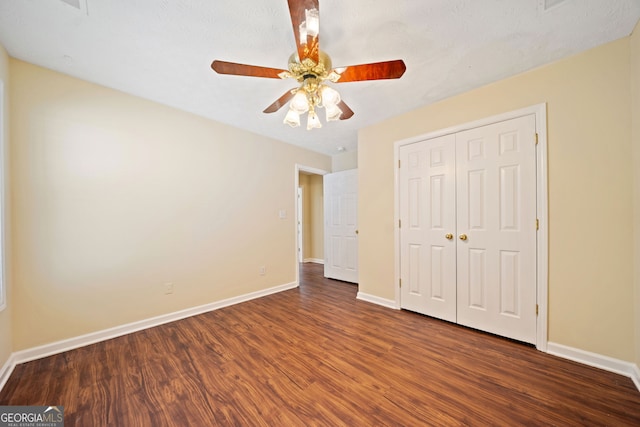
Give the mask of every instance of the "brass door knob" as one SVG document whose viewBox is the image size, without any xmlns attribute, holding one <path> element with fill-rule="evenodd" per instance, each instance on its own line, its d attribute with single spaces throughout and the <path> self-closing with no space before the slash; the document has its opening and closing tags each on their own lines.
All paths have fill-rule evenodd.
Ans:
<svg viewBox="0 0 640 427">
<path fill-rule="evenodd" d="M 460 240 L 465 241 L 468 239 L 467 235 L 465 234 L 461 234 L 459 237 Z"/>
<path fill-rule="evenodd" d="M 356 229 L 355 232 L 356 236 L 357 235 L 359 234 L 359 230 Z"/>
<path fill-rule="evenodd" d="M 453 239 L 453 234 L 449 233 L 448 233 L 445 235 L 446 239 L 451 240 Z"/>
</svg>

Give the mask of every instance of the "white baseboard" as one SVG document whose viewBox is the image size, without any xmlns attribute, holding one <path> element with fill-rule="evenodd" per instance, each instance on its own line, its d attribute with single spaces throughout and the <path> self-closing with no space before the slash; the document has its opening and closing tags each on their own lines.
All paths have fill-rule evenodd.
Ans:
<svg viewBox="0 0 640 427">
<path fill-rule="evenodd" d="M 606 356 L 575 348 L 570 347 L 555 343 L 548 342 L 547 347 L 547 353 L 587 365 L 625 376 L 631 378 L 640 392 L 640 371 L 635 364 Z"/>
<path fill-rule="evenodd" d="M 637 364 L 634 366 L 631 378 L 636 386 L 636 387 L 640 392 L 640 370 Z"/>
<path fill-rule="evenodd" d="M 16 364 L 15 359 L 12 353 L 6 362 L 0 370 L 0 389 L 1 391 L 12 373 L 14 369 Z"/>
<path fill-rule="evenodd" d="M 375 304 L 388 308 L 395 309 L 399 309 L 397 306 L 396 301 L 379 297 L 361 292 L 357 292 L 357 299 Z"/>
<path fill-rule="evenodd" d="M 303 262 L 306 263 L 311 263 L 324 264 L 324 260 L 323 259 L 311 258 L 305 258 Z"/>
<path fill-rule="evenodd" d="M 17 364 L 23 363 L 99 342 L 160 325 L 215 310 L 298 287 L 298 283 L 293 282 L 287 284 L 203 305 L 100 331 L 16 352 L 11 355 L 0 370 L 0 391 L 3 388 Z M 622 375 L 631 378 L 636 387 L 640 392 L 640 369 L 635 364 L 606 356 L 550 342 L 547 345 L 547 353 L 577 362 Z M 357 292 L 357 299 L 393 309 L 398 309 L 395 301 L 360 292 Z"/>
<path fill-rule="evenodd" d="M 274 287 L 203 305 L 119 326 L 55 342 L 15 352 L 10 357 L 0 371 L 0 391 L 2 389 L 17 364 L 31 361 L 110 339 L 200 314 L 212 311 L 272 294 L 298 287 L 297 281 L 287 284 Z"/>
</svg>

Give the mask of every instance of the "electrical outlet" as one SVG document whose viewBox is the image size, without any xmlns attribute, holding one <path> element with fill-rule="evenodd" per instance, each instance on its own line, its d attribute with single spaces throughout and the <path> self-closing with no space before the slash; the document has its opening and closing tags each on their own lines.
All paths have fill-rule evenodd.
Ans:
<svg viewBox="0 0 640 427">
<path fill-rule="evenodd" d="M 259 274 L 262 276 L 266 275 L 266 266 L 261 266 L 259 270 Z"/>
<path fill-rule="evenodd" d="M 165 294 L 166 295 L 172 294 L 174 289 L 174 285 L 172 282 L 168 282 L 164 284 Z"/>
</svg>

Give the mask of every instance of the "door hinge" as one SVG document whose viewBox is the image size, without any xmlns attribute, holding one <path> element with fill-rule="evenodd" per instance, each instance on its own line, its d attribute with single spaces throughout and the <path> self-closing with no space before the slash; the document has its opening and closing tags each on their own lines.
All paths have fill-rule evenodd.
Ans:
<svg viewBox="0 0 640 427">
<path fill-rule="evenodd" d="M 535 133 L 535 145 L 538 145 L 539 141 L 538 133 Z"/>
<path fill-rule="evenodd" d="M 403 279 L 399 278 L 399 285 L 400 289 L 402 285 L 402 280 Z"/>
<path fill-rule="evenodd" d="M 398 163 L 398 168 L 402 167 L 401 166 L 401 161 L 399 158 Z"/>
<path fill-rule="evenodd" d="M 539 230 L 539 219 L 536 219 L 536 230 Z"/>
<path fill-rule="evenodd" d="M 399 220 L 399 228 L 401 228 L 401 220 Z"/>
<path fill-rule="evenodd" d="M 536 310 L 535 308 L 536 314 L 537 317 L 539 313 L 539 306 L 540 305 L 536 304 Z"/>
</svg>

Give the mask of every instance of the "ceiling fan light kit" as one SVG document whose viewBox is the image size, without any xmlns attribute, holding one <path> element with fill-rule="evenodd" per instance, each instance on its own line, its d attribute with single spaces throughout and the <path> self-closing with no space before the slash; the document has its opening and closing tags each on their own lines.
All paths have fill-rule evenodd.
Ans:
<svg viewBox="0 0 640 427">
<path fill-rule="evenodd" d="M 307 130 L 322 127 L 316 112 L 316 108 L 325 108 L 326 115 L 325 118 L 327 122 L 340 119 L 343 112 L 338 105 L 341 101 L 339 93 L 334 89 L 324 84 L 320 83 L 321 79 L 316 76 L 308 75 L 309 77 L 304 78 L 300 88 L 292 90 L 294 95 L 289 104 L 289 110 L 283 122 L 293 127 L 300 126 L 300 116 L 308 111 L 307 124 Z"/>
<path fill-rule="evenodd" d="M 389 61 L 336 68 L 332 68 L 330 57 L 319 49 L 319 0 L 288 0 L 289 9 L 297 47 L 297 51 L 289 57 L 288 70 L 280 70 L 271 68 L 214 60 L 210 67 L 219 74 L 226 74 L 268 78 L 295 79 L 301 86 L 288 91 L 263 111 L 267 113 L 273 113 L 289 102 L 289 109 L 282 122 L 292 127 L 300 127 L 300 115 L 307 113 L 307 130 L 323 127 L 316 112 L 316 108 L 325 108 L 325 121 L 346 120 L 353 116 L 353 112 L 341 98 L 338 92 L 326 84 L 325 81 L 336 83 L 370 80 L 391 79 L 401 78 L 407 68 L 402 60 Z"/>
</svg>

